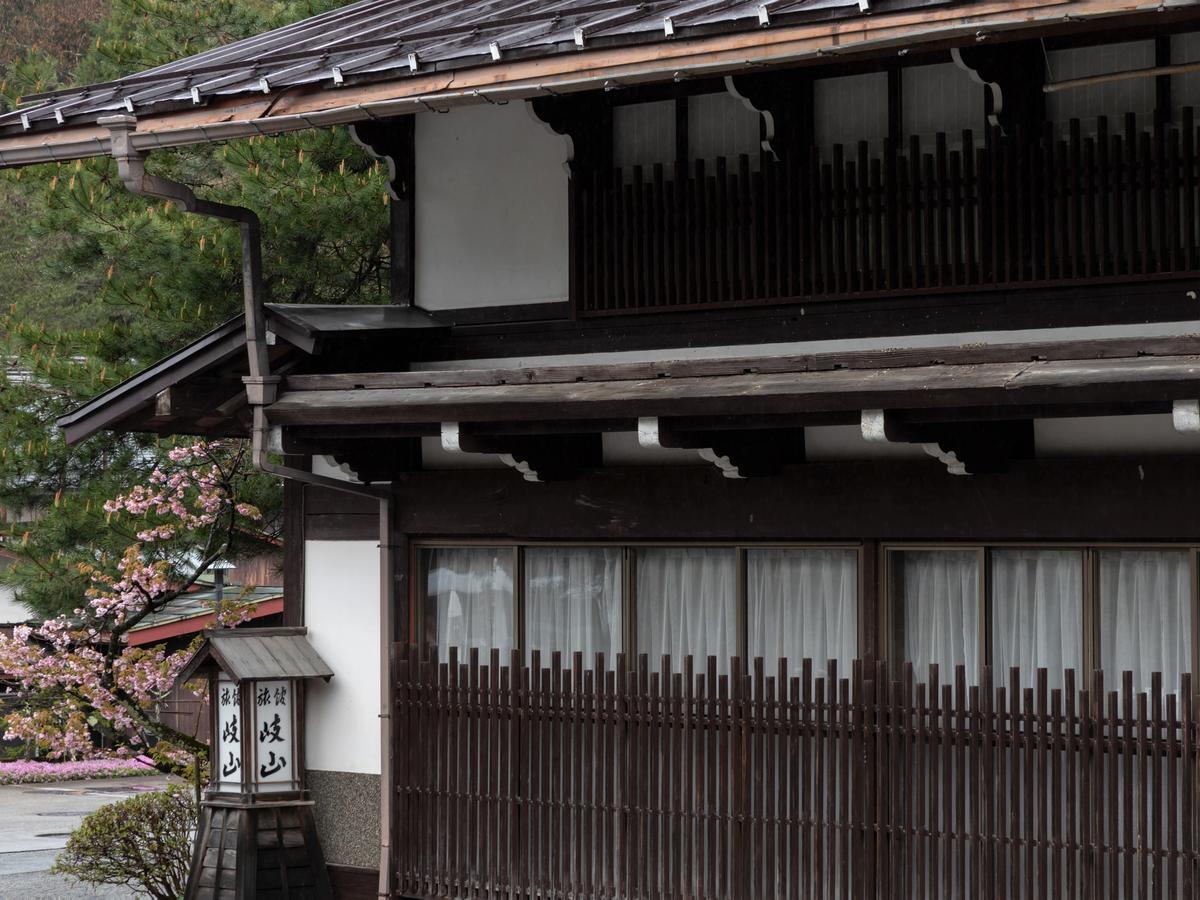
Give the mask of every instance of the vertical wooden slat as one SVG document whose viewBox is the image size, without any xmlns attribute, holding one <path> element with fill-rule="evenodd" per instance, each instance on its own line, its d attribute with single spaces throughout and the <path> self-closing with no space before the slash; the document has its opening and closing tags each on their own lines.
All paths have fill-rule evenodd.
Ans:
<svg viewBox="0 0 1200 900">
<path fill-rule="evenodd" d="M 1196 160 L 1196 136 L 1193 107 L 1189 106 L 1183 109 L 1181 118 L 1182 158 L 1182 237 L 1184 249 L 1183 265 L 1189 271 L 1193 271 L 1197 263 L 1197 231 L 1195 217 L 1196 202 L 1195 193 L 1197 181 Z"/>
<path fill-rule="evenodd" d="M 1160 745 L 1154 748 L 1150 758 L 1151 775 L 1148 795 L 1153 798 L 1149 808 L 1151 839 L 1148 843 L 1152 849 L 1151 864 L 1151 882 L 1149 892 L 1143 883 L 1143 890 L 1147 896 L 1162 897 L 1163 873 L 1166 857 L 1163 852 L 1165 848 L 1163 831 L 1164 819 L 1161 801 L 1163 786 L 1162 780 L 1163 758 L 1165 754 Z M 1155 743 L 1159 745 L 1163 720 L 1163 685 L 1161 672 L 1153 672 L 1151 677 L 1150 712 L 1153 723 Z M 1141 787 L 1145 794 L 1147 787 L 1143 776 Z M 1141 769 L 1146 769 L 1144 760 Z"/>
<path fill-rule="evenodd" d="M 1182 881 L 1183 897 L 1192 900 L 1196 897 L 1196 877 L 1195 840 L 1196 818 L 1195 792 L 1197 787 L 1195 778 L 1197 761 L 1194 729 L 1197 709 L 1200 702 L 1192 693 L 1191 675 L 1183 674 L 1180 685 L 1182 764 L 1181 816 L 1182 820 L 1181 848 L 1184 858 Z"/>
<path fill-rule="evenodd" d="M 1133 672 L 1123 672 L 1121 685 L 1120 762 L 1123 829 L 1120 840 L 1121 851 L 1118 855 L 1122 864 L 1122 897 L 1134 897 L 1134 858 L 1130 852 L 1134 845 L 1134 830 L 1135 818 L 1133 814 L 1135 777 L 1132 747 L 1133 727 Z M 1144 777 L 1138 799 L 1138 808 L 1144 809 L 1146 799 Z M 1146 758 L 1142 757 L 1138 766 L 1139 774 L 1144 774 Z"/>
<path fill-rule="evenodd" d="M 1073 768 L 1074 764 L 1063 729 L 1065 720 L 1063 705 L 1063 688 L 1053 688 L 1050 698 L 1050 723 L 1049 748 L 1051 769 L 1049 782 L 1050 840 L 1052 849 L 1050 855 L 1050 872 L 1047 896 L 1051 898 L 1060 896 L 1071 897 L 1071 893 L 1061 894 L 1067 884 L 1063 857 L 1069 852 L 1069 838 L 1064 826 L 1066 812 L 1064 800 L 1065 794 L 1063 780 L 1063 757 L 1067 757 L 1067 768 Z"/>
<path fill-rule="evenodd" d="M 1078 855 L 1075 848 L 1083 844 L 1082 829 L 1078 828 L 1077 812 L 1079 808 L 1081 793 L 1078 789 L 1077 774 L 1084 770 L 1080 739 L 1081 729 L 1076 716 L 1077 705 L 1076 674 L 1074 670 L 1066 670 L 1064 674 L 1064 729 L 1066 737 L 1067 761 L 1065 767 L 1065 835 L 1069 845 L 1066 855 L 1066 869 L 1064 876 L 1067 898 L 1078 898 L 1077 863 Z"/>
<path fill-rule="evenodd" d="M 851 705 L 850 678 L 838 678 L 838 662 L 830 659 L 826 667 L 827 689 L 830 711 L 838 723 L 838 755 L 830 763 L 830 771 L 836 790 L 831 785 L 828 795 L 830 830 L 833 839 L 827 846 L 827 877 L 841 884 L 842 896 L 849 898 L 853 888 L 850 864 L 854 844 L 851 827 L 851 804 L 857 799 L 853 792 L 858 790 L 858 785 L 850 786 L 854 771 L 851 756 L 853 741 L 854 714 Z M 871 798 L 870 786 L 863 786 L 864 797 Z M 835 748 L 830 733 L 830 756 Z"/>
<path fill-rule="evenodd" d="M 932 255 L 937 273 L 935 283 L 940 286 L 950 283 L 949 270 L 949 232 L 948 222 L 950 215 L 949 205 L 946 201 L 949 175 L 947 160 L 947 141 L 945 132 L 938 132 L 935 137 L 934 171 L 927 197 L 934 208 L 935 230 L 935 251 Z"/>
<path fill-rule="evenodd" d="M 884 773 L 888 772 L 888 758 L 886 713 L 888 692 L 886 672 L 871 659 L 861 666 L 864 689 L 862 702 L 867 706 L 863 731 L 866 771 L 863 786 L 863 816 L 862 821 L 863 849 L 863 897 L 874 894 L 876 884 L 886 883 L 888 866 L 886 836 L 889 823 L 888 784 Z"/>
<path fill-rule="evenodd" d="M 1102 755 L 1106 776 L 1104 791 L 1106 799 L 1105 807 L 1106 841 L 1101 839 L 1107 856 L 1107 874 L 1105 895 L 1113 900 L 1120 900 L 1120 823 L 1118 810 L 1120 794 L 1119 764 L 1120 760 L 1119 738 L 1118 693 L 1114 690 L 1107 693 L 1107 714 L 1104 722 Z"/>
<path fill-rule="evenodd" d="M 1031 818 L 1036 818 L 1036 831 L 1037 847 L 1036 858 L 1037 874 L 1036 879 L 1038 900 L 1048 900 L 1049 831 L 1048 824 L 1047 795 L 1048 777 L 1051 769 L 1049 755 L 1058 752 L 1054 746 L 1047 747 L 1048 685 L 1048 671 L 1039 667 L 1036 671 L 1035 693 L 1035 723 L 1033 728 L 1036 760 L 1035 770 L 1036 780 L 1034 784 L 1032 798 L 1034 809 Z"/>
<path fill-rule="evenodd" d="M 957 896 L 968 896 L 969 890 L 967 879 L 968 873 L 969 833 L 967 800 L 970 768 L 968 748 L 965 741 L 967 708 L 968 704 L 965 667 L 960 665 L 955 668 L 954 701 L 954 722 L 947 721 L 947 728 L 952 730 L 954 749 L 953 763 L 954 769 L 952 782 L 955 795 L 954 816 L 955 856 L 956 860 L 955 883 L 958 891 Z"/>
<path fill-rule="evenodd" d="M 1178 820 L 1180 792 L 1179 751 L 1181 747 L 1178 730 L 1178 695 L 1171 693 L 1165 697 L 1165 738 L 1164 743 L 1167 755 L 1167 785 L 1165 797 L 1165 807 L 1167 823 L 1167 847 L 1171 854 L 1167 858 L 1166 889 L 1164 897 L 1174 898 L 1179 896 L 1179 856 L 1180 847 Z M 1185 757 L 1181 762 L 1185 767 L 1188 763 Z M 1143 703 L 1140 713 L 1145 712 Z"/>
</svg>

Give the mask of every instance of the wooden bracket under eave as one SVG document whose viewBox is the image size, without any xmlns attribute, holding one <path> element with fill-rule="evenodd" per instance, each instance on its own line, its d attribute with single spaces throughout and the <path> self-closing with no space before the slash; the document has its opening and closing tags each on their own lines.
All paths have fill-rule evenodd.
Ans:
<svg viewBox="0 0 1200 900">
<path fill-rule="evenodd" d="M 1032 459 L 1035 454 L 1033 419 L 971 421 L 967 422 L 908 422 L 895 412 L 878 409 L 861 411 L 861 432 L 865 440 L 876 443 L 906 443 L 920 445 L 925 453 L 941 462 L 952 475 L 990 474 L 1007 471 L 1013 459 Z"/>
<path fill-rule="evenodd" d="M 602 443 L 600 434 L 532 434 L 500 435 L 479 433 L 460 423 L 443 423 L 441 427 L 441 447 L 447 452 L 459 454 L 481 454 L 494 456 L 521 475 L 527 482 L 563 481 L 576 477 L 582 469 L 602 466 Z"/>
<path fill-rule="evenodd" d="M 680 429 L 667 418 L 643 417 L 638 420 L 638 440 L 641 447 L 650 448 L 695 450 L 701 459 L 715 465 L 727 479 L 740 479 L 777 474 L 786 465 L 805 462 L 804 428 L 800 427 L 706 430 Z"/>
</svg>

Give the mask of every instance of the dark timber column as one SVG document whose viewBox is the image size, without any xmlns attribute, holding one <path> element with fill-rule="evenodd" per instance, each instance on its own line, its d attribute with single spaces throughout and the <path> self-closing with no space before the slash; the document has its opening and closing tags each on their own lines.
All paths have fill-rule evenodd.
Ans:
<svg viewBox="0 0 1200 900">
<path fill-rule="evenodd" d="M 415 304 L 415 275 L 414 270 L 415 248 L 415 117 L 410 115 L 389 119 L 375 120 L 351 126 L 351 133 L 355 140 L 374 157 L 386 163 L 389 169 L 390 257 L 391 302 L 396 305 L 411 306 Z"/>
</svg>

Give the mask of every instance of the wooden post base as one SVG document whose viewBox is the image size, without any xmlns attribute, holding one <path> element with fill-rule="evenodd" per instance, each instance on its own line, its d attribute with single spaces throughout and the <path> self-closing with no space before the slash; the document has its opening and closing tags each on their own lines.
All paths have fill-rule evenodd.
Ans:
<svg viewBox="0 0 1200 900">
<path fill-rule="evenodd" d="M 332 892 L 324 858 L 317 835 L 312 802 L 305 800 L 252 803 L 209 799 L 202 804 L 196 845 L 185 895 L 186 900 L 332 900 Z"/>
</svg>

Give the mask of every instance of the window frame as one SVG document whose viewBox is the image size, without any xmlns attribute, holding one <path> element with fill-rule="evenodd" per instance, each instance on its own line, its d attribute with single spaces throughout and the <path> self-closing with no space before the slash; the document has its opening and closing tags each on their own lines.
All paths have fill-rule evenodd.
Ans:
<svg viewBox="0 0 1200 900">
<path fill-rule="evenodd" d="M 643 549 L 682 547 L 702 549 L 734 549 L 735 555 L 736 655 L 746 661 L 748 634 L 748 551 L 763 549 L 818 550 L 843 550 L 855 553 L 855 571 L 856 659 L 873 652 L 867 641 L 866 582 L 869 574 L 865 569 L 865 550 L 863 542 L 709 541 L 549 541 L 473 538 L 431 538 L 410 541 L 409 566 L 414 576 L 409 581 L 409 634 L 415 637 L 418 645 L 424 644 L 427 624 L 427 583 L 420 563 L 425 550 L 474 547 L 509 548 L 513 554 L 513 607 L 511 612 L 515 627 L 513 651 L 525 659 L 527 640 L 525 589 L 525 550 L 532 548 L 619 548 L 622 552 L 622 650 L 629 668 L 635 667 L 639 654 L 628 649 L 637 647 L 637 551 Z"/>
<path fill-rule="evenodd" d="M 896 673 L 904 660 L 890 654 L 895 645 L 894 629 L 899 617 L 900 593 L 895 585 L 893 557 L 905 551 L 975 550 L 980 554 L 979 638 L 981 642 L 980 669 L 972 675 L 977 680 L 981 679 L 983 667 L 991 665 L 994 657 L 992 626 L 992 556 L 994 551 L 1016 549 L 1041 550 L 1080 550 L 1083 555 L 1081 618 L 1082 674 L 1086 675 L 1102 667 L 1100 657 L 1099 575 L 1100 555 L 1103 551 L 1182 550 L 1187 552 L 1190 572 L 1190 605 L 1191 673 L 1200 673 L 1200 545 L 1186 542 L 1091 542 L 1069 541 L 1054 542 L 1016 541 L 1012 542 L 887 542 L 880 545 L 880 568 L 878 574 L 880 590 L 879 635 L 876 649 Z"/>
</svg>

